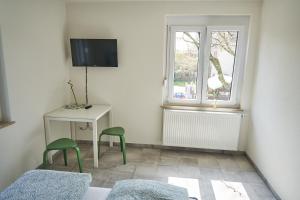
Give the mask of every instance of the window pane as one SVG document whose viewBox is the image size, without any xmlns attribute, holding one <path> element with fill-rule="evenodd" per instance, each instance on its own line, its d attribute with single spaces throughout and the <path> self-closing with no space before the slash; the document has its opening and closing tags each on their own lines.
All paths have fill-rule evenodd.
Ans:
<svg viewBox="0 0 300 200">
<path fill-rule="evenodd" d="M 173 94 L 173 98 L 180 99 L 186 99 L 188 100 L 197 99 L 197 73 L 199 46 L 200 36 L 200 32 L 176 32 L 175 49 L 175 60 L 174 75 Z"/>
<path fill-rule="evenodd" d="M 232 83 L 234 68 L 236 49 L 237 45 L 238 31 L 212 31 L 211 34 L 211 42 L 210 59 L 209 57 L 210 62 L 208 71 L 207 92 L 207 99 L 212 100 L 214 99 L 219 100 L 223 100 L 227 101 L 230 100 L 231 94 Z"/>
</svg>

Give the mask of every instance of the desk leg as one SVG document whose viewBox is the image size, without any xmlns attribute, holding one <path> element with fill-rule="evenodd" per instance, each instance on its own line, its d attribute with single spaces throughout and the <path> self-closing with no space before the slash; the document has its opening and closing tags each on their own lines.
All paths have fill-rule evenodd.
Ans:
<svg viewBox="0 0 300 200">
<path fill-rule="evenodd" d="M 112 110 L 110 110 L 109 113 L 109 120 L 108 118 L 109 122 L 109 126 L 111 129 L 112 125 Z M 113 137 L 109 136 L 109 146 L 112 147 L 113 147 Z"/>
<path fill-rule="evenodd" d="M 75 122 L 70 122 L 71 137 L 72 139 L 76 141 L 76 129 Z"/>
<path fill-rule="evenodd" d="M 94 162 L 94 167 L 97 168 L 98 168 L 98 144 L 97 129 L 97 120 L 95 120 L 95 122 L 94 120 L 92 124 L 93 126 L 93 146 Z"/>
<path fill-rule="evenodd" d="M 45 126 L 45 137 L 46 145 L 50 143 L 51 142 L 50 137 L 51 133 L 50 120 L 48 118 L 44 118 Z M 52 154 L 50 151 L 48 154 L 48 159 L 50 164 L 54 163 L 53 162 L 52 158 Z"/>
</svg>

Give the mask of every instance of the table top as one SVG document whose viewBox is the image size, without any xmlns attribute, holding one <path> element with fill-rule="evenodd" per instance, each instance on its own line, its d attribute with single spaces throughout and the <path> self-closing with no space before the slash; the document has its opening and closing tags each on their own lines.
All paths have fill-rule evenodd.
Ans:
<svg viewBox="0 0 300 200">
<path fill-rule="evenodd" d="M 88 109 L 67 109 L 63 107 L 59 108 L 45 114 L 44 117 L 49 118 L 63 119 L 70 120 L 83 120 L 81 121 L 88 120 L 97 120 L 105 114 L 111 110 L 111 105 L 106 105 L 102 104 L 104 105 L 92 105 L 92 107 Z"/>
</svg>

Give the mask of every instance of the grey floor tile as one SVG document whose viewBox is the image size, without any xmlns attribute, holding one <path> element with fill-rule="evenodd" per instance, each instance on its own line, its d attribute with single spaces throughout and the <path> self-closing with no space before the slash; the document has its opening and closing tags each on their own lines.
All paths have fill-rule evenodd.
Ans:
<svg viewBox="0 0 300 200">
<path fill-rule="evenodd" d="M 101 157 L 100 155 L 99 163 L 99 167 L 102 168 L 110 168 L 118 166 L 118 165 L 123 164 L 123 158 L 121 153 L 115 152 L 106 152 L 108 153 L 104 153 Z"/>
<path fill-rule="evenodd" d="M 160 156 L 160 149 L 155 149 L 147 148 L 143 148 L 142 150 L 142 154 L 145 155 L 151 155 Z"/>
<path fill-rule="evenodd" d="M 110 171 L 108 175 L 109 177 L 108 182 L 113 184 L 117 181 L 131 179 L 133 178 L 133 173 L 131 172 L 126 172 L 114 171 Z"/>
<path fill-rule="evenodd" d="M 179 165 L 182 166 L 189 166 L 198 167 L 198 159 L 196 158 L 180 157 L 179 160 Z"/>
<path fill-rule="evenodd" d="M 206 168 L 200 168 L 200 174 L 201 178 L 209 180 L 221 180 L 223 178 L 222 173 L 220 169 Z"/>
<path fill-rule="evenodd" d="M 104 181 L 109 179 L 110 170 L 102 169 L 95 169 L 95 168 L 91 170 L 91 172 L 93 180 L 95 179 Z"/>
<path fill-rule="evenodd" d="M 199 178 L 201 177 L 200 172 L 200 170 L 198 166 L 181 166 L 183 165 L 177 167 L 177 169 L 178 177 L 187 178 Z"/>
<path fill-rule="evenodd" d="M 157 171 L 155 175 L 158 177 L 176 177 L 180 176 L 178 172 L 178 167 L 174 166 L 164 165 L 160 165 L 157 167 Z"/>
<path fill-rule="evenodd" d="M 63 171 L 73 171 L 73 167 L 67 166 L 53 165 L 49 165 L 46 169 L 52 170 Z"/>
<path fill-rule="evenodd" d="M 161 150 L 161 156 L 166 157 L 173 157 L 178 158 L 179 156 L 179 152 L 174 150 L 168 150 L 165 149 Z"/>
<path fill-rule="evenodd" d="M 123 163 L 121 164 L 116 166 L 110 169 L 112 171 L 127 172 L 134 173 L 136 169 L 136 165 L 130 163 L 124 164 Z"/>
<path fill-rule="evenodd" d="M 235 161 L 232 156 L 224 155 L 226 156 L 222 157 L 218 156 L 217 159 L 218 164 L 219 162 L 220 168 L 224 171 L 240 171 L 240 169 L 239 165 Z"/>
<path fill-rule="evenodd" d="M 255 172 L 242 172 L 240 173 L 242 177 L 244 182 L 251 183 L 255 183 L 262 184 L 264 183 L 260 176 Z"/>
<path fill-rule="evenodd" d="M 213 155 L 207 154 L 203 154 L 198 157 L 198 164 L 200 168 L 206 168 L 215 169 L 219 169 L 220 167 L 219 163 L 217 161 L 216 157 Z"/>
<path fill-rule="evenodd" d="M 145 158 L 142 154 L 142 149 L 132 148 L 128 148 L 126 152 L 127 158 L 128 161 L 132 163 L 137 163 L 137 164 L 144 161 L 145 159 Z"/>
<path fill-rule="evenodd" d="M 146 160 L 144 161 L 150 163 L 155 162 L 159 162 L 160 158 L 160 150 L 158 149 L 151 149 L 145 148 L 142 151 L 142 155 L 141 153 L 142 157 Z"/>
<path fill-rule="evenodd" d="M 222 171 L 222 180 L 230 182 L 244 182 L 244 180 L 242 174 L 238 171 Z"/>
<path fill-rule="evenodd" d="M 151 155 L 143 155 L 143 159 L 142 162 L 145 163 L 150 164 L 148 165 L 154 164 L 158 164 L 160 161 L 160 157 L 159 155 L 155 155 L 149 154 Z"/>
<path fill-rule="evenodd" d="M 255 171 L 255 168 L 253 166 L 244 155 L 234 155 L 233 158 L 235 160 L 239 167 L 241 171 Z"/>
<path fill-rule="evenodd" d="M 162 165 L 168 165 L 175 166 L 179 165 L 179 157 L 174 157 L 170 156 L 172 157 L 166 156 L 160 156 L 159 164 Z"/>
<path fill-rule="evenodd" d="M 179 150 L 181 151 L 177 151 L 180 157 L 187 158 L 197 158 L 202 155 L 202 152 L 194 151 L 189 151 Z"/>
<path fill-rule="evenodd" d="M 159 181 L 163 182 L 168 183 L 168 177 L 160 177 L 150 176 L 152 177 L 146 176 L 142 176 L 134 174 L 133 177 L 133 179 L 137 179 L 150 180 Z"/>
<path fill-rule="evenodd" d="M 77 156 L 74 150 L 68 150 L 67 153 L 67 158 L 68 166 L 74 167 L 78 162 L 77 160 Z M 62 153 L 59 153 L 53 161 L 53 164 L 59 166 L 64 166 L 64 158 Z M 85 156 L 86 152 L 87 151 L 81 151 L 81 158 Z"/>
<path fill-rule="evenodd" d="M 210 179 L 202 178 L 200 180 L 199 178 L 199 182 L 200 192 L 201 200 L 215 200 L 215 197 L 213 189 L 211 182 L 211 180 Z"/>
<path fill-rule="evenodd" d="M 268 200 L 275 199 L 275 198 L 271 192 L 267 187 L 266 185 L 262 183 L 263 184 L 251 183 L 243 183 L 244 188 L 245 188 L 250 199 L 257 200 Z"/>
<path fill-rule="evenodd" d="M 178 150 L 164 150 L 147 148 L 127 147 L 127 164 L 123 166 L 123 158 L 118 145 L 110 149 L 107 145 L 101 145 L 101 154 L 99 162 L 99 168 L 93 168 L 93 154 L 92 145 L 86 144 L 80 145 L 84 172 L 91 173 L 93 178 L 91 186 L 112 188 L 116 181 L 127 179 L 142 179 L 162 181 L 167 183 L 172 177 L 179 178 L 189 178 L 198 180 L 198 185 L 200 192 L 201 200 L 215 200 L 215 196 L 212 184 L 212 181 L 220 181 L 237 182 L 242 184 L 251 200 L 276 200 L 271 192 L 262 180 L 246 157 L 242 155 L 237 155 L 206 153 Z M 68 154 L 68 166 L 64 166 L 63 154 L 59 155 L 54 159 L 54 164 L 48 166 L 48 169 L 64 171 L 79 171 L 75 152 L 70 151 Z"/>
<path fill-rule="evenodd" d="M 107 180 L 105 180 L 93 179 L 91 183 L 91 186 L 94 187 L 99 187 L 110 188 L 110 185 L 109 187 L 107 183 L 106 185 Z"/>
<path fill-rule="evenodd" d="M 141 176 L 150 177 L 152 176 L 157 177 L 157 165 L 153 165 L 139 164 L 140 165 L 136 165 L 136 169 L 135 170 L 134 175 Z"/>
</svg>

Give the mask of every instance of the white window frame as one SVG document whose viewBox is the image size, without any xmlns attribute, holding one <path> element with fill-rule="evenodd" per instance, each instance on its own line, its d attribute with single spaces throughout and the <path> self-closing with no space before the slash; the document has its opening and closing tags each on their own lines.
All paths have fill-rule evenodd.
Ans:
<svg viewBox="0 0 300 200">
<path fill-rule="evenodd" d="M 198 76 L 198 75 L 203 73 L 200 65 L 203 61 L 204 50 L 205 44 L 204 46 L 205 39 L 204 41 L 205 36 L 204 35 L 206 31 L 205 27 L 199 26 L 170 26 L 168 32 L 168 48 L 168 57 L 167 61 L 168 71 L 168 101 L 174 103 L 198 104 L 201 102 L 202 80 L 202 76 Z M 176 32 L 200 32 L 200 46 L 198 54 L 198 56 L 199 62 L 198 60 L 197 75 L 196 94 L 197 98 L 195 99 L 177 99 L 173 97 L 173 89 L 174 77 L 175 59 L 176 41 L 175 43 L 176 37 Z"/>
<path fill-rule="evenodd" d="M 245 59 L 246 45 L 245 30 L 245 26 L 180 26 L 172 25 L 168 26 L 167 45 L 167 70 L 168 75 L 167 88 L 167 97 L 166 102 L 173 104 L 181 104 L 185 105 L 190 104 L 194 104 L 203 105 L 203 106 L 216 104 L 220 106 L 229 107 L 235 107 L 239 105 L 242 86 L 242 78 Z M 209 58 L 211 42 L 211 33 L 214 31 L 237 31 L 238 33 L 235 60 L 233 68 L 233 75 L 231 91 L 231 96 L 229 101 L 219 100 L 208 100 L 206 94 L 207 96 L 207 89 L 208 71 L 210 63 Z M 196 84 L 197 91 L 197 99 L 193 100 L 185 99 L 177 99 L 173 97 L 174 70 L 175 58 L 175 46 L 176 32 L 200 32 L 200 40 L 199 57 L 197 76 L 197 86 Z"/>
<path fill-rule="evenodd" d="M 207 29 L 207 34 L 205 52 L 205 57 L 203 73 L 202 97 L 202 104 L 205 104 L 210 105 L 215 103 L 215 100 L 208 100 L 206 95 L 207 95 L 208 70 L 210 65 L 209 56 L 211 48 L 211 33 L 215 31 L 237 31 L 238 33 L 237 43 L 236 50 L 235 59 L 233 68 L 233 72 L 231 92 L 230 100 L 228 101 L 220 100 L 216 100 L 216 104 L 219 105 L 231 105 L 233 106 L 239 104 L 240 97 L 241 85 L 239 79 L 241 75 L 241 70 L 243 66 L 243 58 L 245 46 L 243 45 L 244 37 L 244 28 L 241 26 L 208 26 Z"/>
</svg>

